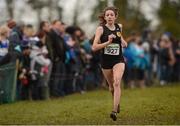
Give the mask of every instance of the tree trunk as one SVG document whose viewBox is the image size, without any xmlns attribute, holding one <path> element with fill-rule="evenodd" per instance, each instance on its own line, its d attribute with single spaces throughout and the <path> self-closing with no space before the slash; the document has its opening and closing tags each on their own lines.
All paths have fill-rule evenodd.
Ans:
<svg viewBox="0 0 180 126">
<path fill-rule="evenodd" d="M 14 0 L 5 0 L 7 8 L 7 12 L 9 13 L 9 18 L 13 19 L 14 17 L 14 12 L 13 14 L 14 8 Z"/>
<path fill-rule="evenodd" d="M 37 10 L 37 25 L 39 28 L 39 25 L 41 21 L 41 9 L 39 8 L 35 10 Z"/>
</svg>

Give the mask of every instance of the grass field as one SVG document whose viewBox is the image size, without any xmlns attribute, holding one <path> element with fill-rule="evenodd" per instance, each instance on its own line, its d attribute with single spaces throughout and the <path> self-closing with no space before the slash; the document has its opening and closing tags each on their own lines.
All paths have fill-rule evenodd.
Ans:
<svg viewBox="0 0 180 126">
<path fill-rule="evenodd" d="M 174 85 L 172 86 L 158 87 L 154 87 L 143 89 L 123 90 L 121 102 L 121 112 L 118 116 L 117 121 L 113 121 L 109 118 L 109 114 L 111 111 L 112 102 L 110 93 L 105 90 L 99 90 L 88 92 L 83 95 L 79 94 L 75 94 L 67 96 L 63 98 L 53 99 L 45 101 L 26 101 L 9 104 L 0 105 L 0 124 L 96 124 L 94 125 L 100 124 L 105 125 L 107 124 L 111 125 L 122 124 L 153 124 L 180 124 L 180 85 Z"/>
</svg>

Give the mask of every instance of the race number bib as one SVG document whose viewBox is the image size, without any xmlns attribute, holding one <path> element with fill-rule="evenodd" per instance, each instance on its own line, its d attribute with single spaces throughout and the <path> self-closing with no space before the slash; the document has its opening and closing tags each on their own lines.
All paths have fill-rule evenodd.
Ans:
<svg viewBox="0 0 180 126">
<path fill-rule="evenodd" d="M 119 55 L 119 52 L 120 48 L 119 44 L 111 43 L 113 44 L 111 44 L 106 47 L 105 46 L 104 53 L 104 54 L 111 55 Z"/>
</svg>

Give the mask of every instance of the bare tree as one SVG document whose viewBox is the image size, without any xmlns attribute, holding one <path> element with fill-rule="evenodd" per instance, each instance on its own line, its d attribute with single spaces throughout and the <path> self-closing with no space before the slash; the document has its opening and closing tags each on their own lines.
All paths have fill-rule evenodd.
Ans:
<svg viewBox="0 0 180 126">
<path fill-rule="evenodd" d="M 73 19 L 73 25 L 77 25 L 78 19 L 78 15 L 79 3 L 81 3 L 77 0 L 75 6 L 74 14 Z"/>
<path fill-rule="evenodd" d="M 7 12 L 9 13 L 9 18 L 12 18 L 13 20 L 14 15 L 13 10 L 14 12 L 14 2 L 16 1 L 12 0 L 5 0 L 7 8 Z"/>
<path fill-rule="evenodd" d="M 39 22 L 41 21 L 42 8 L 47 7 L 49 11 L 48 15 L 48 19 L 51 21 L 53 18 L 55 13 L 59 15 L 58 16 L 59 20 L 62 16 L 62 9 L 59 5 L 58 2 L 59 4 L 60 0 L 27 0 L 27 3 L 31 5 L 33 9 L 35 9 L 37 12 L 38 23 Z"/>
</svg>

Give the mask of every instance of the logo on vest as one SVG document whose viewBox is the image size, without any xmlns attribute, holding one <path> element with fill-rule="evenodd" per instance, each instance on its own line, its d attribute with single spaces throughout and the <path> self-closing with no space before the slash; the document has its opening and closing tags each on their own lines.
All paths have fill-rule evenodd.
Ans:
<svg viewBox="0 0 180 126">
<path fill-rule="evenodd" d="M 118 37 L 121 37 L 121 32 L 118 32 L 116 33 Z"/>
</svg>

